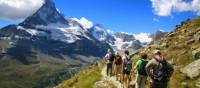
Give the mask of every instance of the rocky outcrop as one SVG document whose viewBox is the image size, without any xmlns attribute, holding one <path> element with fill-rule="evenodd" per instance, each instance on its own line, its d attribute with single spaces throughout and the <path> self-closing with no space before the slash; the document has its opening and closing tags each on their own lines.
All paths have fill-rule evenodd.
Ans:
<svg viewBox="0 0 200 88">
<path fill-rule="evenodd" d="M 200 59 L 198 60 L 197 60 L 191 63 L 180 70 L 181 72 L 185 74 L 190 78 L 192 79 L 199 76 L 200 72 Z"/>
<path fill-rule="evenodd" d="M 136 40 L 134 36 L 130 34 L 120 32 L 116 32 L 114 35 L 118 38 L 122 39 L 124 43 L 125 42 L 128 42 Z"/>
<path fill-rule="evenodd" d="M 149 36 L 154 40 L 159 40 L 165 36 L 165 34 L 166 34 L 168 33 L 161 30 L 159 30 L 154 33 Z"/>
</svg>

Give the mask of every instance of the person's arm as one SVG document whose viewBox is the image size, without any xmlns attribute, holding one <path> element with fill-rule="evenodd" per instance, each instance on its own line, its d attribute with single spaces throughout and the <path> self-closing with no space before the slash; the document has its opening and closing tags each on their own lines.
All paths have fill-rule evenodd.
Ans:
<svg viewBox="0 0 200 88">
<path fill-rule="evenodd" d="M 154 59 L 150 60 L 147 64 L 145 68 L 148 76 L 149 76 L 151 79 L 153 75 L 152 75 L 150 71 L 151 71 L 152 68 L 153 70 L 154 62 L 153 64 L 153 60 Z"/>
<path fill-rule="evenodd" d="M 173 66 L 167 62 L 167 64 L 169 68 L 169 77 L 171 77 L 172 73 L 173 75 L 174 70 Z"/>
<path fill-rule="evenodd" d="M 124 66 L 124 56 L 122 59 L 122 70 L 121 70 L 123 74 Z"/>
<path fill-rule="evenodd" d="M 106 54 L 104 58 L 105 62 L 107 62 L 109 55 L 110 54 Z"/>
<path fill-rule="evenodd" d="M 116 61 L 114 56 L 114 59 L 112 63 L 112 66 L 115 66 L 115 61 Z"/>
<path fill-rule="evenodd" d="M 116 57 L 115 55 L 113 62 L 113 66 L 114 65 L 116 61 Z"/>
</svg>

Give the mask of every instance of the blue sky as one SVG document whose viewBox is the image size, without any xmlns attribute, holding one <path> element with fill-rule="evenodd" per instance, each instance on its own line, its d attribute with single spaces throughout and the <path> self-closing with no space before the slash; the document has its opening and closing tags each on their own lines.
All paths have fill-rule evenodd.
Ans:
<svg viewBox="0 0 200 88">
<path fill-rule="evenodd" d="M 196 13 L 192 11 L 176 11 L 172 11 L 170 15 L 165 16 L 157 14 L 154 10 L 156 9 L 152 7 L 152 2 L 149 0 L 54 0 L 55 3 L 57 7 L 66 17 L 73 18 L 79 18 L 84 17 L 91 21 L 95 24 L 102 24 L 107 28 L 112 30 L 115 32 L 119 32 L 138 33 L 143 32 L 147 33 L 151 33 L 157 31 L 155 30 L 161 29 L 166 31 L 170 31 L 174 29 L 174 27 L 182 21 L 183 21 L 189 18 L 193 18 L 197 17 Z M 0 27 L 7 25 L 11 23 L 16 23 L 19 21 L 11 20 L 6 20 L 0 19 Z"/>
</svg>

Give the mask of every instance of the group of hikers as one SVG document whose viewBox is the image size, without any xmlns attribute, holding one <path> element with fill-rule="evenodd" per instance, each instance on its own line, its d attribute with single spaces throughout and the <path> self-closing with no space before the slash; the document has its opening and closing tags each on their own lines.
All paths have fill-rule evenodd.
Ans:
<svg viewBox="0 0 200 88">
<path fill-rule="evenodd" d="M 153 57 L 152 59 L 148 59 L 148 57 L 146 53 L 140 53 L 139 58 L 133 58 L 129 55 L 129 51 L 127 50 L 124 51 L 124 56 L 122 57 L 119 52 L 114 53 L 113 54 L 109 48 L 104 58 L 107 64 L 107 76 L 116 76 L 116 79 L 125 85 L 126 88 L 128 88 L 131 80 L 131 76 L 135 74 L 133 73 L 136 73 L 135 86 L 135 88 L 144 88 L 148 80 L 149 82 L 149 88 L 167 88 L 168 84 L 169 81 L 174 69 L 173 69 L 172 65 L 168 63 L 162 55 L 160 50 L 155 50 L 153 53 Z"/>
</svg>

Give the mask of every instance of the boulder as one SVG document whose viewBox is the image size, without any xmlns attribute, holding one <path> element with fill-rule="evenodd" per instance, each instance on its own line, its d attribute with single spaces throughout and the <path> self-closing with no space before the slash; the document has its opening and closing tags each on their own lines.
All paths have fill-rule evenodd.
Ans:
<svg viewBox="0 0 200 88">
<path fill-rule="evenodd" d="M 190 79 L 194 79 L 194 78 L 199 76 L 200 72 L 200 59 L 198 60 L 197 60 L 193 62 L 181 69 L 180 70 L 181 72 L 187 75 Z"/>
<path fill-rule="evenodd" d="M 200 59 L 200 48 L 197 49 L 193 51 L 192 52 L 193 57 L 196 59 Z"/>
<path fill-rule="evenodd" d="M 191 44 L 195 43 L 195 39 L 192 39 L 186 42 L 187 44 Z"/>
</svg>

